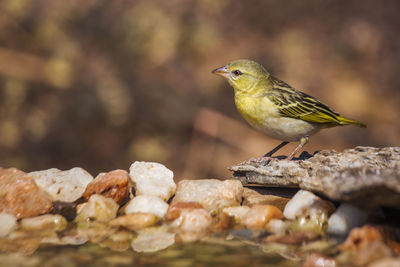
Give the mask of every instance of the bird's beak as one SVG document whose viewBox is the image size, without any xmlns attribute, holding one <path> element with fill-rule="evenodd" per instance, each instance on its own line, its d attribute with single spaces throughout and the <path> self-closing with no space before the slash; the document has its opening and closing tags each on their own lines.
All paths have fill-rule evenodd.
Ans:
<svg viewBox="0 0 400 267">
<path fill-rule="evenodd" d="M 224 77 L 229 79 L 230 77 L 230 73 L 227 69 L 228 66 L 224 66 L 213 70 L 211 73 L 214 74 Z"/>
</svg>

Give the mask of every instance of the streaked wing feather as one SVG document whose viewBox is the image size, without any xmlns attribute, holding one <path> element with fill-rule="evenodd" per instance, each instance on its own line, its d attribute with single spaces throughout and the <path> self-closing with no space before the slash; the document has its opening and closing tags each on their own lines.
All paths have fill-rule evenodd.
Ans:
<svg viewBox="0 0 400 267">
<path fill-rule="evenodd" d="M 272 90 L 267 93 L 267 97 L 276 104 L 280 113 L 284 116 L 299 119 L 313 123 L 328 124 L 340 124 L 338 117 L 340 115 L 318 100 L 311 96 L 296 90 L 285 83 L 275 78 L 271 77 L 274 85 Z"/>
</svg>

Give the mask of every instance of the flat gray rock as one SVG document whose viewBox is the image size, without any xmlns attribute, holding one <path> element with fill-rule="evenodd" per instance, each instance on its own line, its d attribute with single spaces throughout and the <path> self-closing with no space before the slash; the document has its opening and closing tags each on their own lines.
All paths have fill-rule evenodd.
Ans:
<svg viewBox="0 0 400 267">
<path fill-rule="evenodd" d="M 340 152 L 332 150 L 323 150 L 308 158 L 289 161 L 282 159 L 273 158 L 260 162 L 243 163 L 229 168 L 233 173 L 234 178 L 238 179 L 244 184 L 262 185 L 268 187 L 283 187 L 300 188 L 321 194 L 335 201 L 341 201 L 352 202 L 363 206 L 372 207 L 381 206 L 400 207 L 400 147 L 377 148 L 373 147 L 358 147 Z"/>
</svg>

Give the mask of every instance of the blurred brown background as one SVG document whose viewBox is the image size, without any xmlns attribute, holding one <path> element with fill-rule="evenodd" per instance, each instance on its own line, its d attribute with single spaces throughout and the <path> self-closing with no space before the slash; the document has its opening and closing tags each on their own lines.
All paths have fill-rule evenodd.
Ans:
<svg viewBox="0 0 400 267">
<path fill-rule="evenodd" d="M 238 58 L 248 58 L 260 62 L 276 76 L 293 86 L 317 97 L 344 115 L 367 123 L 369 128 L 343 127 L 322 131 L 312 138 L 305 150 L 335 149 L 340 150 L 358 145 L 382 146 L 399 145 L 400 125 L 398 117 L 400 110 L 400 24 L 400 1 L 337 1 L 235 1 L 225 0 L 169 1 L 35 0 L 0 0 L 0 166 L 7 167 L 13 166 L 28 171 L 57 167 L 65 170 L 78 165 L 95 175 L 99 172 L 119 168 L 127 169 L 134 160 L 141 160 L 162 162 L 175 171 L 177 178 L 229 178 L 227 167 L 251 157 L 260 156 L 280 142 L 263 136 L 247 126 L 234 107 L 232 90 L 224 80 L 210 74 L 211 70 Z M 287 153 L 295 147 L 293 143 L 278 154 Z"/>
</svg>

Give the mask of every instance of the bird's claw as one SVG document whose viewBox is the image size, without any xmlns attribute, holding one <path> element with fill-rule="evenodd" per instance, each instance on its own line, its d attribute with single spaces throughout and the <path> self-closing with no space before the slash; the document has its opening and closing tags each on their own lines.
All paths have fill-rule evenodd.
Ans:
<svg viewBox="0 0 400 267">
<path fill-rule="evenodd" d="M 259 157 L 251 158 L 239 164 L 242 165 L 252 164 L 257 163 L 255 164 L 264 163 L 268 163 L 272 158 L 268 156 L 261 156 L 263 157 Z"/>
</svg>

